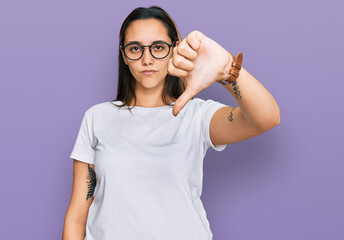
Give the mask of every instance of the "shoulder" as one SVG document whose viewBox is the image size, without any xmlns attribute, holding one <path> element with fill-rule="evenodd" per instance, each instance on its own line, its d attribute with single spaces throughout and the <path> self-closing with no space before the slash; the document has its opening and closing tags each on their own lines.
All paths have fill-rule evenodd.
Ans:
<svg viewBox="0 0 344 240">
<path fill-rule="evenodd" d="M 211 99 L 207 99 L 207 100 L 196 97 L 193 98 L 189 100 L 189 101 L 183 108 L 178 115 L 183 116 L 184 112 L 187 117 L 195 118 L 195 116 L 199 116 L 198 117 L 210 114 L 222 107 L 227 105 L 225 105 L 217 101 Z"/>
<path fill-rule="evenodd" d="M 213 108 L 226 106 L 226 105 L 222 103 L 215 100 L 209 99 L 205 100 L 200 98 L 194 98 L 191 105 L 194 109 L 199 110 L 206 110 L 210 108 Z"/>
<path fill-rule="evenodd" d="M 97 103 L 93 105 L 92 105 L 86 109 L 85 114 L 85 116 L 91 117 L 92 116 L 101 114 L 107 111 L 108 111 L 108 109 L 112 107 L 113 104 L 109 101 L 105 102 Z"/>
<path fill-rule="evenodd" d="M 190 99 L 188 103 L 187 102 L 188 108 L 195 109 L 200 107 L 205 101 L 206 100 L 199 98 L 195 97 L 191 99 Z"/>
</svg>

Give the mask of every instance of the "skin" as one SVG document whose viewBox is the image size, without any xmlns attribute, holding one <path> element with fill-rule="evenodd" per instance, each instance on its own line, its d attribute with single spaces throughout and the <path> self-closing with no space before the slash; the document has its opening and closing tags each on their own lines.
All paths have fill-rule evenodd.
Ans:
<svg viewBox="0 0 344 240">
<path fill-rule="evenodd" d="M 163 59 L 155 59 L 150 53 L 148 48 L 145 48 L 143 56 L 138 60 L 131 60 L 126 58 L 121 48 L 120 50 L 125 63 L 129 68 L 136 81 L 136 87 L 135 91 L 136 95 L 136 106 L 147 107 L 157 107 L 166 105 L 162 99 L 162 95 L 165 78 L 168 73 L 168 64 L 169 60 L 173 55 L 172 47 L 168 56 Z M 137 41 L 144 45 L 150 45 L 153 41 L 162 40 L 170 44 L 173 42 L 169 37 L 167 28 L 159 20 L 153 19 L 140 19 L 132 22 L 127 28 L 125 38 L 124 45 L 131 41 Z M 157 72 L 152 75 L 145 75 L 140 71 L 147 70 L 156 70 Z M 130 105 L 134 104 L 133 100 Z M 176 100 L 170 98 L 171 101 Z M 179 43 L 177 40 L 177 46 Z"/>
</svg>

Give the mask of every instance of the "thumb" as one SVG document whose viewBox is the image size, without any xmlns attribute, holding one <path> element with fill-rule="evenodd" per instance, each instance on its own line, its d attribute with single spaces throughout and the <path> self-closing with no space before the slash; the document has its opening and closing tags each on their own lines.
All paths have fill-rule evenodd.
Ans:
<svg viewBox="0 0 344 240">
<path fill-rule="evenodd" d="M 192 98 L 198 93 L 196 90 L 189 87 L 188 86 L 185 90 L 175 102 L 172 112 L 175 117 L 177 116 L 177 115 L 180 111 L 189 101 Z"/>
</svg>

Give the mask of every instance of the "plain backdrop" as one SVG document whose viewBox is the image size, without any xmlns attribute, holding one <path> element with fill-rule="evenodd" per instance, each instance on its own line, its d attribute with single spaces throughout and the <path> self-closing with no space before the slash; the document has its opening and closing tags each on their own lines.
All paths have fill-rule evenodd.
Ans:
<svg viewBox="0 0 344 240">
<path fill-rule="evenodd" d="M 0 5 L 0 117 L 1 179 L 0 216 L 1 239 L 61 239 L 65 214 L 69 203 L 72 186 L 73 161 L 69 159 L 85 110 L 95 104 L 115 99 L 117 88 L 118 40 L 120 27 L 124 19 L 135 7 L 157 5 L 163 8 L 174 18 L 183 39 L 193 30 L 198 30 L 218 43 L 233 54 L 243 52 L 243 66 L 274 96 L 281 110 L 281 124 L 259 136 L 227 146 L 223 152 L 217 152 L 210 148 L 204 160 L 204 178 L 202 198 L 215 240 L 325 240 L 344 240 L 343 116 L 343 35 L 343 1 L 313 1 L 309 0 L 275 1 L 271 0 L 211 1 L 88 1 L 49 1 L 43 0 L 17 1 L 1 0 Z M 215 83 L 196 96 L 203 99 L 212 99 L 231 106 L 238 106 L 234 97 L 219 84 Z"/>
</svg>

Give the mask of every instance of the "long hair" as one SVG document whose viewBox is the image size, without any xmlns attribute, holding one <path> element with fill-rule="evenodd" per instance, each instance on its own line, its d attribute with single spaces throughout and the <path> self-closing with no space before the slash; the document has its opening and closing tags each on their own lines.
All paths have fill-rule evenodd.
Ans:
<svg viewBox="0 0 344 240">
<path fill-rule="evenodd" d="M 124 45 L 125 35 L 126 30 L 132 21 L 140 19 L 156 19 L 162 22 L 167 29 L 169 37 L 174 44 L 172 48 L 175 46 L 175 42 L 177 41 L 181 42 L 180 34 L 176 25 L 174 21 L 166 11 L 161 8 L 157 6 L 152 6 L 148 8 L 140 7 L 135 9 L 127 16 L 122 25 L 120 30 L 119 39 L 120 44 Z M 119 64 L 118 73 L 118 79 L 117 98 L 111 101 L 120 101 L 124 104 L 115 106 L 122 107 L 129 104 L 134 97 L 134 106 L 136 105 L 136 101 L 135 88 L 136 81 L 130 71 L 128 66 L 125 63 L 122 56 L 121 51 L 119 51 L 118 60 Z M 169 96 L 173 99 L 176 99 L 184 92 L 186 87 L 184 82 L 181 78 L 177 77 L 168 74 L 165 78 L 164 89 L 163 88 L 162 98 L 165 104 L 169 105 L 172 103 L 167 100 Z M 129 111 L 132 109 L 128 107 Z"/>
</svg>

